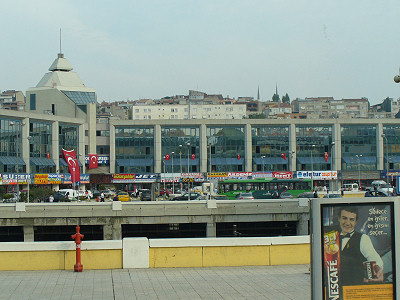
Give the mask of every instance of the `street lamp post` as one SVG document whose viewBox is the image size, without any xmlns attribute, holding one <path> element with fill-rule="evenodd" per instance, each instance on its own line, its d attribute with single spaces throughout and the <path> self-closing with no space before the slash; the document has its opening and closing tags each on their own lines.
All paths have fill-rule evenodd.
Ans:
<svg viewBox="0 0 400 300">
<path fill-rule="evenodd" d="M 172 181 L 173 187 L 172 185 L 173 193 L 174 194 L 175 194 L 174 187 L 174 178 L 175 180 L 174 175 L 174 156 L 172 156 L 176 153 L 175 152 L 171 152 L 172 164 L 171 168 L 172 174 Z"/>
<path fill-rule="evenodd" d="M 182 147 L 184 146 L 180 145 L 179 144 L 180 152 L 179 150 L 180 162 L 180 187 L 181 193 L 183 189 L 182 176 Z"/>
<path fill-rule="evenodd" d="M 334 163 L 333 156 L 333 151 L 335 144 L 335 143 L 333 140 L 331 143 L 331 155 L 330 153 L 331 159 L 331 176 L 332 176 L 331 178 L 332 184 L 331 188 L 333 191 L 334 187 L 334 182 L 332 174 L 333 168 L 333 161 Z"/>
<path fill-rule="evenodd" d="M 264 160 L 266 156 L 261 156 L 262 160 L 262 172 L 264 172 L 264 167 L 265 165 Z"/>
<path fill-rule="evenodd" d="M 361 155 L 356 155 L 356 156 L 358 159 L 358 163 L 359 179 L 359 189 L 361 189 L 361 173 L 360 169 L 361 159 L 362 155 L 360 154 Z"/>
<path fill-rule="evenodd" d="M 28 204 L 30 200 L 29 196 L 30 188 L 30 171 L 31 170 L 27 169 L 27 202 Z M 30 147 L 30 140 L 33 138 L 30 136 L 27 137 L 28 143 L 28 150 Z M 30 152 L 29 149 L 28 152 Z"/>
<path fill-rule="evenodd" d="M 211 157 L 212 159 L 211 150 L 211 141 L 209 144 L 209 153 L 210 167 L 209 182 L 209 189 L 210 191 L 209 196 L 210 201 L 211 199 L 211 176 L 212 168 L 212 164 Z"/>
<path fill-rule="evenodd" d="M 388 178 L 389 164 L 388 147 L 388 140 L 386 135 L 384 134 L 380 135 L 385 139 L 386 145 L 386 182 L 388 185 Z"/>
<path fill-rule="evenodd" d="M 313 144 L 311 147 L 311 176 L 312 190 L 314 190 L 313 174 L 313 150 L 314 150 L 316 145 Z"/>
<path fill-rule="evenodd" d="M 188 148 L 187 153 L 187 164 L 188 170 L 187 168 L 188 175 L 190 171 L 189 165 L 190 149 L 190 142 L 188 142 L 187 145 Z M 188 189 L 187 193 L 188 191 L 188 200 L 190 200 L 190 183 L 188 178 L 188 184 L 187 188 L 188 186 L 187 191 Z"/>
<path fill-rule="evenodd" d="M 164 197 L 166 194 L 166 171 L 165 160 L 165 156 L 163 157 L 164 173 Z"/>
</svg>

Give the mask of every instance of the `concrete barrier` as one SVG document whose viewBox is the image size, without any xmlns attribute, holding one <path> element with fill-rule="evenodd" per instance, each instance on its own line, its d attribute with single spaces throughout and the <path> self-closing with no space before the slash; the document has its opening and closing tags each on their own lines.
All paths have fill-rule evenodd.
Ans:
<svg viewBox="0 0 400 300">
<path fill-rule="evenodd" d="M 226 238 L 161 239 L 133 238 L 126 238 L 122 240 L 94 241 L 82 241 L 82 262 L 84 270 L 97 269 L 146 268 L 206 267 L 219 266 L 273 265 L 300 264 L 310 263 L 310 241 L 309 236 L 291 236 L 293 237 Z M 72 270 L 75 263 L 75 245 L 73 241 L 67 242 L 20 242 L 0 243 L 0 270 Z"/>
</svg>

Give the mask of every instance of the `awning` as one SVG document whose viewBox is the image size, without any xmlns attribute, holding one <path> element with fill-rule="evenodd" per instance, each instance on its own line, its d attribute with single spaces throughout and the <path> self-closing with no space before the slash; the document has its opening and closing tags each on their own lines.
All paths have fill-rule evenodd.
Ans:
<svg viewBox="0 0 400 300">
<path fill-rule="evenodd" d="M 331 162 L 331 157 L 329 157 L 327 163 L 324 158 L 319 156 L 315 157 L 313 156 L 312 160 L 313 164 L 330 164 Z M 299 164 L 311 164 L 311 156 L 307 157 L 297 157 L 297 160 Z"/>
<path fill-rule="evenodd" d="M 359 162 L 362 164 L 375 164 L 377 160 L 375 156 L 361 156 L 359 161 L 359 158 L 354 156 L 348 157 L 348 156 L 342 158 L 345 163 L 348 164 L 358 164 Z"/>
<path fill-rule="evenodd" d="M 30 164 L 38 166 L 47 166 L 54 167 L 56 166 L 55 162 L 51 159 L 44 158 L 40 157 L 31 157 L 30 160 Z"/>
<path fill-rule="evenodd" d="M 68 166 L 68 165 L 65 160 L 66 159 L 60 158 L 59 161 L 60 166 Z M 81 168 L 82 165 L 80 161 L 78 159 L 78 164 Z"/>
<path fill-rule="evenodd" d="M 264 159 L 262 158 L 253 158 L 253 162 L 257 165 L 263 165 L 261 164 L 267 165 L 271 164 L 273 165 L 280 164 L 284 165 L 288 164 L 288 157 L 285 161 L 283 158 L 279 157 L 265 157 Z"/>
<path fill-rule="evenodd" d="M 21 157 L 18 157 L 18 160 L 17 157 L 7 156 L 0 156 L 0 164 L 3 165 L 26 165 L 24 161 Z"/>
<path fill-rule="evenodd" d="M 186 158 L 187 159 L 182 158 L 182 160 L 174 158 L 174 166 L 178 166 L 182 165 L 183 166 L 187 166 L 188 164 L 188 159 Z M 193 160 L 189 158 L 189 165 L 192 166 L 197 166 L 199 162 L 199 160 L 200 159 L 196 158 Z M 166 166 L 171 166 L 172 164 L 172 159 L 168 160 L 164 160 Z"/>
<path fill-rule="evenodd" d="M 152 166 L 153 164 L 153 159 L 116 159 L 116 164 L 119 166 L 127 167 L 144 166 Z"/>
<path fill-rule="evenodd" d="M 211 164 L 214 165 L 243 165 L 244 161 L 244 159 L 239 160 L 236 158 L 212 158 L 211 160 Z"/>
<path fill-rule="evenodd" d="M 398 156 L 392 155 L 394 156 L 389 155 L 389 163 L 400 163 L 400 156 Z M 385 162 L 387 161 L 386 156 L 385 154 L 384 160 Z"/>
</svg>

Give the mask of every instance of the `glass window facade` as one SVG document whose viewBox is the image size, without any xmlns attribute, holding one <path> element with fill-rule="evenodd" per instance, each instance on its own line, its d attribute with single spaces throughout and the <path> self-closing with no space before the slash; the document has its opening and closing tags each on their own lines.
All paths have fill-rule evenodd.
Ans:
<svg viewBox="0 0 400 300">
<path fill-rule="evenodd" d="M 211 167 L 213 172 L 238 172 L 245 171 L 244 167 L 245 155 L 245 139 L 244 126 L 211 126 L 207 128 L 207 147 L 208 151 L 207 158 L 207 165 L 210 166 L 210 151 L 211 153 Z"/>
<path fill-rule="evenodd" d="M 305 170 L 309 171 L 314 170 L 331 170 L 332 150 L 333 146 L 332 141 L 332 126 L 296 126 L 296 154 L 297 160 L 296 164 L 297 170 Z M 328 152 L 329 156 L 328 161 L 325 161 L 324 156 L 325 152 Z"/>
<path fill-rule="evenodd" d="M 278 171 L 287 170 L 287 166 L 288 158 L 284 161 L 281 157 L 281 153 L 285 153 L 287 157 L 289 157 L 289 126 L 252 126 L 252 149 L 253 171 Z"/>
<path fill-rule="evenodd" d="M 342 170 L 352 170 L 356 171 L 360 169 L 363 170 L 377 170 L 377 158 L 376 160 L 377 153 L 376 126 L 368 125 L 341 125 L 341 136 Z"/>
<path fill-rule="evenodd" d="M 30 157 L 51 158 L 52 148 L 52 124 L 44 122 L 31 121 L 29 131 L 29 149 Z M 55 166 L 41 165 L 35 165 L 31 163 L 30 166 L 30 173 L 55 173 Z"/>
<path fill-rule="evenodd" d="M 179 172 L 182 170 L 183 173 L 188 172 L 199 172 L 200 168 L 200 127 L 162 127 L 161 130 L 162 152 L 162 156 L 168 154 L 172 155 L 174 151 L 174 163 L 173 172 Z M 167 172 L 172 172 L 172 160 L 166 163 Z"/>
<path fill-rule="evenodd" d="M 115 148 L 116 168 L 115 173 L 150 173 L 154 172 L 154 127 L 115 127 Z"/>
<path fill-rule="evenodd" d="M 400 125 L 383 125 L 383 132 L 387 140 L 384 137 L 383 141 L 383 145 L 384 167 L 386 170 L 387 166 L 389 170 L 400 170 Z M 387 157 L 389 158 L 388 163 L 387 162 Z"/>
<path fill-rule="evenodd" d="M 61 124 L 59 126 L 59 157 L 63 159 L 62 149 L 69 150 L 75 150 L 76 155 L 79 155 L 79 126 L 75 125 Z M 60 173 L 69 173 L 68 166 L 62 166 L 60 163 Z"/>
<path fill-rule="evenodd" d="M 22 124 L 20 120 L 6 119 L 0 119 L 0 156 L 8 157 L 21 158 L 22 156 Z M 6 159 L 5 161 L 0 161 L 0 172 L 9 173 L 16 173 L 17 167 L 15 164 L 8 164 Z M 25 171 L 25 166 L 21 165 L 18 165 L 18 171 L 21 173 Z"/>
</svg>

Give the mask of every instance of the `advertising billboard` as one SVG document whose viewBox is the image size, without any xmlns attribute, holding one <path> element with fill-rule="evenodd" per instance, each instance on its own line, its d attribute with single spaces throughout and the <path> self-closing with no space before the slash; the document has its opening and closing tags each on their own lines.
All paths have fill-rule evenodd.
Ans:
<svg viewBox="0 0 400 300">
<path fill-rule="evenodd" d="M 395 228 L 396 209 L 394 199 L 377 198 L 369 201 L 361 198 L 352 200 L 330 201 L 318 199 L 312 201 L 312 279 L 313 299 L 338 300 L 363 299 L 367 300 L 371 299 L 395 299 L 398 291 L 396 273 L 398 268 L 396 258 L 396 238 L 398 229 Z"/>
</svg>

